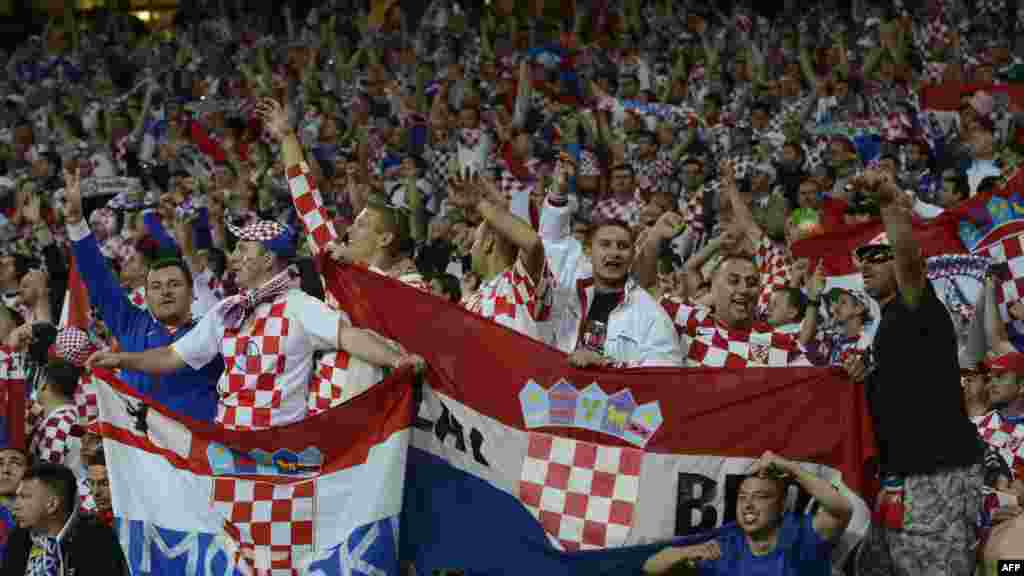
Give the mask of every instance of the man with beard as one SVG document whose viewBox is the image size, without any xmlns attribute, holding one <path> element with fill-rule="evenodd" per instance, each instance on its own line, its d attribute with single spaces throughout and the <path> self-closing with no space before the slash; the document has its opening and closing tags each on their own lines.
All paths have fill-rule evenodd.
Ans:
<svg viewBox="0 0 1024 576">
<path fill-rule="evenodd" d="M 769 574 L 781 576 L 830 573 L 833 549 L 849 523 L 853 512 L 852 504 L 834 485 L 806 471 L 799 465 L 767 451 L 751 468 L 749 474 L 740 484 L 736 508 L 737 524 L 726 527 L 714 540 L 698 545 L 667 548 L 648 559 L 643 570 L 651 574 L 663 574 L 679 564 L 699 568 L 700 574 L 715 575 L 754 574 Z M 792 479 L 818 502 L 818 510 L 812 514 L 785 513 L 787 479 Z"/>
<path fill-rule="evenodd" d="M 191 313 L 193 282 L 188 266 L 178 260 L 165 260 L 152 265 L 147 274 L 146 309 L 140 309 L 133 304 L 112 273 L 83 215 L 81 191 L 81 174 L 65 170 L 65 196 L 64 215 L 75 263 L 88 290 L 90 302 L 118 342 L 122 351 L 135 352 L 166 345 L 182 337 L 196 326 Z M 186 367 L 179 372 L 156 379 L 137 372 L 123 371 L 120 377 L 130 386 L 176 412 L 201 421 L 212 421 L 216 407 L 215 382 L 224 368 L 220 359 L 197 371 Z"/>
<path fill-rule="evenodd" d="M 866 379 L 865 390 L 874 428 L 884 495 L 878 498 L 876 512 L 882 521 L 873 523 L 858 555 L 858 574 L 939 573 L 964 576 L 974 573 L 975 526 L 981 502 L 983 446 L 965 411 L 960 383 L 957 336 L 950 315 L 926 278 L 924 257 L 912 231 L 910 198 L 886 174 L 871 170 L 852 182 L 879 203 L 886 233 L 858 249 L 856 255 L 863 274 L 865 291 L 880 303 L 881 316 L 867 365 L 858 359 L 846 365 L 852 380 Z M 906 409 L 925 396 L 929 398 L 928 411 L 915 412 Z M 907 366 L 913 366 L 914 378 L 907 378 Z"/>
</svg>

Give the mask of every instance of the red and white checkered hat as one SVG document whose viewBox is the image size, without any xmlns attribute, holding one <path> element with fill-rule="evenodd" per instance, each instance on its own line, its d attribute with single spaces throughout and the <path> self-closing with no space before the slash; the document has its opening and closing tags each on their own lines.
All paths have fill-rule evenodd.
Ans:
<svg viewBox="0 0 1024 576">
<path fill-rule="evenodd" d="M 283 258 L 292 258 L 295 254 L 295 249 L 292 232 L 288 227 L 277 222 L 268 220 L 260 220 L 240 228 L 229 222 L 226 225 L 230 233 L 240 240 L 260 242 L 270 251 Z"/>
<path fill-rule="evenodd" d="M 84 366 L 87 359 L 99 349 L 92 343 L 87 333 L 81 329 L 76 327 L 66 327 L 58 332 L 55 343 L 55 349 L 58 356 L 68 362 L 80 367 Z"/>
<path fill-rule="evenodd" d="M 601 176 L 600 164 L 595 154 L 589 150 L 582 150 L 580 154 L 579 175 L 582 176 Z"/>
</svg>

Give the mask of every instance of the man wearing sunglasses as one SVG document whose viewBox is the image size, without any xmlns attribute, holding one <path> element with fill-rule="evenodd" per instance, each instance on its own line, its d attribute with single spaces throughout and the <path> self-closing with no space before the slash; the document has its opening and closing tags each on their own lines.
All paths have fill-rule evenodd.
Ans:
<svg viewBox="0 0 1024 576">
<path fill-rule="evenodd" d="M 874 342 L 868 353 L 870 370 L 864 370 L 864 363 L 856 359 L 846 365 L 852 379 L 863 380 L 875 432 L 883 490 L 878 499 L 875 520 L 858 554 L 858 574 L 923 574 L 968 575 L 974 572 L 975 523 L 981 501 L 983 447 L 965 412 L 961 396 L 957 340 L 952 320 L 925 275 L 925 262 L 911 226 L 911 200 L 886 173 L 870 171 L 854 179 L 854 185 L 878 200 L 886 232 L 855 251 L 863 274 L 865 291 L 880 304 L 881 318 Z M 924 398 L 928 398 L 927 410 L 910 410 Z"/>
</svg>

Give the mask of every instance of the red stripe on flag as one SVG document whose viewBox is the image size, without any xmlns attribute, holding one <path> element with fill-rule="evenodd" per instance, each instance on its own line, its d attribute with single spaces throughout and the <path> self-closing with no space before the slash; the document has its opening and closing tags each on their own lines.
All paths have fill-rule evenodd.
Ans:
<svg viewBox="0 0 1024 576">
<path fill-rule="evenodd" d="M 395 433 L 410 428 L 415 412 L 411 372 L 405 371 L 395 374 L 346 403 L 294 424 L 261 431 L 235 431 L 213 424 L 200 422 L 172 412 L 165 407 L 145 397 L 114 377 L 103 378 L 118 394 L 145 401 L 152 410 L 187 427 L 192 435 L 191 455 L 188 460 L 157 446 L 149 438 L 102 421 L 99 426 L 101 435 L 134 447 L 164 456 L 176 467 L 207 475 L 211 473 L 206 450 L 212 441 L 246 454 L 259 450 L 270 451 L 289 450 L 296 454 L 314 446 L 320 450 L 324 464 L 322 474 L 366 463 L 371 448 L 384 442 Z M 375 429 L 367 430 L 367 422 L 375 423 Z M 324 442 L 327 437 L 336 441 Z"/>
<path fill-rule="evenodd" d="M 323 260 L 327 286 L 339 301 L 349 302 L 353 324 L 376 331 L 403 344 L 406 349 L 423 355 L 430 365 L 428 379 L 435 390 L 510 427 L 525 429 L 518 395 L 530 379 L 547 388 L 564 378 L 580 390 L 595 382 L 609 395 L 628 389 L 638 405 L 657 401 L 665 422 L 646 445 L 649 452 L 755 457 L 770 449 L 798 460 L 824 463 L 842 471 L 849 486 L 860 491 L 868 486 L 865 463 L 874 453 L 874 441 L 862 387 L 848 382 L 839 371 L 821 368 L 767 369 L 672 369 L 580 370 L 569 368 L 566 354 L 381 275 Z M 613 445 L 628 445 L 608 434 L 558 427 L 553 433 L 590 442 Z"/>
<path fill-rule="evenodd" d="M 885 229 L 880 218 L 868 222 L 855 224 L 836 224 L 826 228 L 825 233 L 795 242 L 790 249 L 796 258 L 806 257 L 813 259 L 823 258 L 827 264 L 826 271 L 831 275 L 844 275 L 856 272 L 853 261 L 852 255 L 855 250 L 881 234 Z M 947 254 L 961 254 L 968 253 L 959 237 L 957 228 L 961 209 L 949 211 L 932 220 L 925 221 L 914 218 L 913 231 L 925 257 Z"/>
<path fill-rule="evenodd" d="M 65 327 L 77 327 L 87 331 L 89 324 L 90 308 L 87 288 L 80 275 L 74 260 L 73 255 L 69 255 L 68 297 L 65 305 L 67 309 L 66 313 L 67 321 Z"/>
</svg>

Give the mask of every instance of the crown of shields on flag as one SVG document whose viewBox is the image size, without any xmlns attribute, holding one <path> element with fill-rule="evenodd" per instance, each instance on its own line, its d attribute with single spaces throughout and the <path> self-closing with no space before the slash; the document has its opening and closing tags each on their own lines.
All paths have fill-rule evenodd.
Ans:
<svg viewBox="0 0 1024 576">
<path fill-rule="evenodd" d="M 531 433 L 519 484 L 519 499 L 544 528 L 550 542 L 558 549 L 569 551 L 597 549 L 624 546 L 633 524 L 638 494 L 643 450 L 598 445 L 545 434 Z"/>
<path fill-rule="evenodd" d="M 247 576 L 266 576 L 282 574 L 300 575 L 314 559 L 315 480 L 296 483 L 281 483 L 233 478 L 215 478 L 212 502 L 214 511 L 223 517 L 222 531 L 218 536 L 218 541 L 239 572 Z"/>
</svg>

